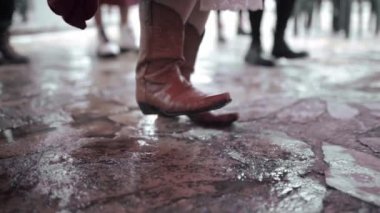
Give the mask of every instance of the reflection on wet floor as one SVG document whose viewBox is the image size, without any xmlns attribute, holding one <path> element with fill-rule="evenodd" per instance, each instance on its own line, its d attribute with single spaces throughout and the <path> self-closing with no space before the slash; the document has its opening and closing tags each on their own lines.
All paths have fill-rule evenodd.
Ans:
<svg viewBox="0 0 380 213">
<path fill-rule="evenodd" d="M 357 198 L 362 199 L 370 203 L 380 206 L 380 162 L 378 158 L 360 152 L 329 144 L 325 144 L 323 147 L 325 158 L 330 167 L 326 173 L 327 179 L 327 184 L 332 187 L 336 188 Z"/>
<path fill-rule="evenodd" d="M 13 143 L 14 141 L 13 133 L 12 130 L 6 129 L 8 130 L 3 130 L 2 133 L 3 131 L 3 135 L 7 143 Z"/>
<path fill-rule="evenodd" d="M 197 73 L 193 79 L 197 87 L 212 92 L 230 90 L 234 100 L 224 111 L 240 111 L 241 120 L 230 128 L 206 129 L 196 126 L 185 117 L 169 118 L 141 115 L 135 102 L 134 66 L 137 57 L 135 53 L 124 54 L 114 61 L 98 60 L 91 55 L 92 30 L 83 32 L 70 32 L 33 36 L 33 42 L 25 42 L 25 37 L 16 38 L 15 43 L 32 57 L 32 64 L 20 67 L 14 66 L 0 67 L 0 208 L 6 212 L 27 212 L 32 209 L 38 212 L 268 212 L 379 212 L 380 104 L 379 41 L 369 40 L 352 42 L 334 38 L 300 40 L 295 46 L 305 45 L 312 53 L 312 58 L 302 61 L 279 61 L 279 67 L 272 69 L 246 66 L 242 60 L 249 41 L 245 38 L 235 39 L 222 47 L 215 46 L 211 36 L 207 36 L 200 55 Z"/>
</svg>

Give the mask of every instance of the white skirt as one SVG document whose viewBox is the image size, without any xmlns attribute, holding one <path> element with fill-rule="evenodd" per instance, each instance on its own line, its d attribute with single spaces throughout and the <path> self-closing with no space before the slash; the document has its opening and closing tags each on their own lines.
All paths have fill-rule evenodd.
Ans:
<svg viewBox="0 0 380 213">
<path fill-rule="evenodd" d="M 206 10 L 254 10 L 258 10 L 263 8 L 263 0 L 200 0 L 201 2 L 201 10 L 205 11 Z"/>
</svg>

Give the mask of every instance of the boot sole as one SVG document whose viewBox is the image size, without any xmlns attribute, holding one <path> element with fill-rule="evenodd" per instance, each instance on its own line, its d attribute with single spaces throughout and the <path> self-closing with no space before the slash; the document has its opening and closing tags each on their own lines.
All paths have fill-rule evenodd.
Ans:
<svg viewBox="0 0 380 213">
<path fill-rule="evenodd" d="M 139 51 L 139 49 L 137 48 L 120 48 L 120 52 L 123 53 L 138 53 Z"/>
<path fill-rule="evenodd" d="M 291 57 L 287 55 L 283 54 L 278 54 L 272 53 L 272 56 L 277 59 L 283 58 L 288 59 L 301 59 L 308 58 L 309 56 L 308 54 L 297 56 L 293 56 Z"/>
<path fill-rule="evenodd" d="M 210 107 L 193 111 L 173 112 L 167 112 L 160 109 L 149 104 L 143 103 L 138 103 L 139 107 L 144 115 L 161 115 L 167 117 L 173 117 L 183 115 L 190 115 L 219 109 L 225 106 L 233 100 L 228 100 L 212 106 L 213 107 Z"/>
<path fill-rule="evenodd" d="M 273 62 L 274 63 L 268 63 L 256 62 L 258 61 L 253 62 L 247 59 L 245 59 L 245 62 L 249 65 L 259 66 L 264 67 L 274 67 L 277 65 Z"/>
<path fill-rule="evenodd" d="M 0 61 L 0 65 L 20 65 L 29 64 L 30 62 L 29 60 L 23 61 L 14 61 L 5 59 L 5 60 Z"/>
</svg>

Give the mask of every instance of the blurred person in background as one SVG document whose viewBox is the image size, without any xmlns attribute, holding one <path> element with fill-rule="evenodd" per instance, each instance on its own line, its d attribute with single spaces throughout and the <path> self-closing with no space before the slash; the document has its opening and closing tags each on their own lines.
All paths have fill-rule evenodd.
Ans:
<svg viewBox="0 0 380 213">
<path fill-rule="evenodd" d="M 1 0 L 0 3 L 0 64 L 24 64 L 29 62 L 28 58 L 17 53 L 10 43 L 10 31 L 9 31 L 12 24 L 12 19 L 15 9 L 15 1 L 13 0 Z"/>
<path fill-rule="evenodd" d="M 272 52 L 273 57 L 278 58 L 296 59 L 308 57 L 308 53 L 303 51 L 301 52 L 296 52 L 291 49 L 290 48 L 285 40 L 285 34 L 287 27 L 288 21 L 291 15 L 295 5 L 296 0 L 276 0 L 277 5 L 276 8 L 277 17 L 275 29 L 274 34 L 274 40 Z M 250 47 L 246 55 L 245 60 L 248 64 L 263 66 L 275 66 L 274 60 L 263 58 L 262 50 L 261 31 L 260 33 L 263 14 L 263 9 L 258 11 L 249 11 L 250 20 L 252 31 L 251 35 L 252 39 Z"/>
<path fill-rule="evenodd" d="M 238 13 L 238 21 L 237 34 L 240 35 L 250 35 L 250 32 L 247 32 L 244 28 L 243 19 L 244 21 L 243 11 L 240 10 Z"/>
<path fill-rule="evenodd" d="M 217 38 L 219 43 L 225 43 L 226 41 L 226 39 L 224 33 L 224 25 L 222 20 L 221 11 L 218 10 L 216 15 L 217 25 Z M 249 33 L 244 30 L 243 23 L 243 11 L 240 10 L 238 13 L 238 17 L 237 32 L 238 35 L 250 35 L 250 33 Z"/>
<path fill-rule="evenodd" d="M 128 20 L 129 8 L 132 5 L 137 4 L 138 0 L 100 0 L 101 4 L 115 5 L 119 7 L 120 21 L 120 30 L 119 43 L 114 42 L 110 40 L 109 36 L 107 35 L 105 27 L 103 22 L 102 13 L 101 9 L 98 10 L 95 16 L 96 25 L 98 30 L 98 43 L 97 52 L 98 56 L 103 57 L 116 57 L 122 52 L 137 50 L 136 39 L 133 31 L 129 24 Z"/>
<path fill-rule="evenodd" d="M 21 16 L 22 20 L 24 23 L 28 21 L 28 17 L 29 5 L 30 1 L 28 0 L 15 0 L 16 4 L 16 10 Z"/>
<path fill-rule="evenodd" d="M 301 22 L 301 26 L 305 26 L 306 32 L 309 32 L 311 28 L 312 24 L 314 20 L 314 16 L 316 11 L 320 11 L 321 4 L 321 0 L 298 0 L 295 4 L 294 11 L 293 10 L 294 28 L 294 34 L 298 36 L 299 28 L 298 30 L 299 21 L 303 21 L 304 23 Z M 302 17 L 305 17 L 304 20 L 302 20 Z"/>
<path fill-rule="evenodd" d="M 219 11 L 216 11 L 217 30 L 217 39 L 219 43 L 225 43 L 226 41 L 226 39 L 224 33 L 224 27 L 221 15 L 221 11 L 217 10 Z"/>
</svg>

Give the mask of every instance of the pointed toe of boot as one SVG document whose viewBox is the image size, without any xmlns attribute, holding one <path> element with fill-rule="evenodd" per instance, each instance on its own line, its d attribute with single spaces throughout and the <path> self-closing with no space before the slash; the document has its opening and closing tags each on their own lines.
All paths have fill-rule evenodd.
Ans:
<svg viewBox="0 0 380 213">
<path fill-rule="evenodd" d="M 189 115 L 201 113 L 222 108 L 226 105 L 231 102 L 231 96 L 227 93 L 220 94 L 211 96 L 205 96 L 200 94 L 197 96 L 185 95 L 180 98 L 169 99 L 165 100 L 165 98 L 161 99 L 155 99 L 155 101 L 138 101 L 139 106 L 144 114 L 157 114 L 162 115 L 166 117 L 170 117 L 184 115 Z"/>
<path fill-rule="evenodd" d="M 232 101 L 231 97 L 229 93 L 223 93 L 221 94 L 208 96 L 204 98 L 202 106 L 203 105 L 204 105 L 203 109 L 200 111 L 202 112 L 214 110 L 219 109 L 223 107 Z"/>
</svg>

